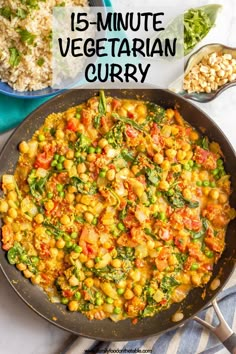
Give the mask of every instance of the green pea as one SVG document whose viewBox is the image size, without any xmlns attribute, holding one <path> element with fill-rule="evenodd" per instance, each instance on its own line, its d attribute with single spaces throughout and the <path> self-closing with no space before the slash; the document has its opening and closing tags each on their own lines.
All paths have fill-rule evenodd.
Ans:
<svg viewBox="0 0 236 354">
<path fill-rule="evenodd" d="M 101 298 L 97 298 L 95 302 L 97 306 L 99 306 L 103 304 L 103 299 Z"/>
<path fill-rule="evenodd" d="M 56 167 L 58 171 L 59 170 L 62 170 L 63 169 L 63 165 L 61 163 L 57 163 Z"/>
<path fill-rule="evenodd" d="M 102 151 L 102 149 L 98 146 L 97 145 L 95 152 L 100 154 Z"/>
<path fill-rule="evenodd" d="M 69 235 L 65 234 L 63 237 L 65 241 L 70 241 L 71 239 Z"/>
<path fill-rule="evenodd" d="M 53 193 L 52 192 L 48 192 L 47 194 L 47 198 L 51 199 L 53 197 Z"/>
<path fill-rule="evenodd" d="M 124 231 L 125 229 L 125 227 L 123 223 L 119 222 L 117 226 L 117 227 L 120 231 Z"/>
<path fill-rule="evenodd" d="M 206 249 L 205 254 L 208 258 L 213 258 L 214 254 L 213 251 L 207 250 Z"/>
<path fill-rule="evenodd" d="M 41 135 L 38 135 L 38 139 L 41 143 L 42 142 L 45 140 L 45 136 L 43 134 L 39 134 Z"/>
<path fill-rule="evenodd" d="M 72 232 L 70 236 L 72 239 L 76 239 L 78 235 L 77 232 Z"/>
<path fill-rule="evenodd" d="M 162 196 L 162 192 L 161 191 L 157 191 L 156 195 L 157 197 L 161 197 Z"/>
<path fill-rule="evenodd" d="M 73 245 L 72 241 L 66 241 L 66 246 L 65 244 L 66 248 L 71 248 Z"/>
<path fill-rule="evenodd" d="M 78 119 L 82 118 L 81 117 L 80 113 L 76 113 L 75 117 Z"/>
<path fill-rule="evenodd" d="M 81 253 L 83 249 L 82 248 L 81 246 L 77 245 L 76 246 L 74 249 L 75 252 L 77 253 Z"/>
<path fill-rule="evenodd" d="M 97 263 L 101 261 L 101 258 L 99 257 L 95 257 L 95 262 Z"/>
<path fill-rule="evenodd" d="M 75 296 L 76 301 L 77 300 L 80 300 L 81 298 L 81 293 L 78 291 L 77 291 L 74 296 Z"/>
<path fill-rule="evenodd" d="M 194 166 L 194 161 L 193 160 L 189 160 L 188 163 L 189 166 L 192 167 Z"/>
<path fill-rule="evenodd" d="M 56 160 L 56 162 L 59 158 L 59 154 L 55 154 L 54 156 L 54 160 Z"/>
<path fill-rule="evenodd" d="M 109 138 L 108 141 L 109 144 L 112 144 L 113 143 L 113 139 L 111 138 Z"/>
<path fill-rule="evenodd" d="M 99 177 L 104 178 L 106 175 L 106 171 L 102 170 L 100 170 L 99 175 Z"/>
<path fill-rule="evenodd" d="M 91 145 L 88 149 L 88 153 L 90 154 L 95 153 L 96 149 L 92 146 Z"/>
<path fill-rule="evenodd" d="M 65 297 L 62 297 L 61 299 L 61 303 L 65 305 L 67 305 L 69 301 L 69 299 Z"/>
<path fill-rule="evenodd" d="M 204 187 L 206 187 L 210 185 L 210 182 L 206 180 L 204 180 L 203 183 L 202 183 Z"/>
<path fill-rule="evenodd" d="M 224 163 L 222 159 L 218 159 L 217 162 L 217 166 L 219 167 L 223 166 Z"/>
<path fill-rule="evenodd" d="M 105 303 L 111 304 L 115 301 L 111 298 L 109 297 L 107 297 L 105 301 L 107 302 Z"/>
<path fill-rule="evenodd" d="M 164 221 L 166 217 L 165 212 L 160 212 L 159 215 L 159 219 L 162 221 Z"/>
<path fill-rule="evenodd" d="M 121 295 L 125 292 L 125 289 L 121 288 L 118 288 L 117 291 L 118 294 Z"/>
<path fill-rule="evenodd" d="M 153 204 L 157 202 L 157 197 L 153 195 L 151 198 L 151 203 Z"/>
<path fill-rule="evenodd" d="M 169 189 L 167 192 L 168 197 L 169 196 L 173 196 L 174 194 L 174 190 L 173 189 Z"/>
<path fill-rule="evenodd" d="M 188 165 L 190 164 L 184 164 L 183 166 L 184 170 L 190 171 L 191 169 L 192 168 Z"/>
<path fill-rule="evenodd" d="M 59 192 L 59 196 L 62 198 L 64 198 L 65 195 L 64 191 L 60 191 L 62 192 Z"/>
<path fill-rule="evenodd" d="M 59 192 L 63 191 L 63 185 L 61 184 L 57 184 L 56 187 L 57 191 Z"/>
<path fill-rule="evenodd" d="M 55 160 L 54 159 L 51 163 L 51 167 L 55 167 L 57 165 L 57 161 Z"/>
<path fill-rule="evenodd" d="M 33 264 L 37 264 L 39 262 L 39 258 L 37 256 L 33 256 L 32 255 L 31 260 Z"/>
<path fill-rule="evenodd" d="M 200 180 L 196 182 L 196 185 L 200 187 L 201 185 L 202 187 L 202 180 L 201 182 Z"/>
<path fill-rule="evenodd" d="M 147 292 L 151 295 L 153 295 L 155 291 L 152 287 L 148 287 Z"/>
<path fill-rule="evenodd" d="M 120 307 L 115 307 L 113 311 L 114 314 L 120 314 L 122 310 L 121 309 Z"/>
<path fill-rule="evenodd" d="M 219 173 L 219 169 L 217 167 L 216 169 L 212 170 L 212 175 L 215 176 Z"/>
<path fill-rule="evenodd" d="M 194 263 L 192 264 L 190 269 L 193 270 L 193 271 L 198 269 L 199 268 L 199 264 L 198 263 Z"/>
<path fill-rule="evenodd" d="M 98 220 L 95 216 L 92 222 L 92 225 L 97 225 L 98 221 Z"/>
<path fill-rule="evenodd" d="M 76 153 L 75 151 L 75 157 L 77 158 L 81 156 L 81 154 L 78 150 Z"/>
<path fill-rule="evenodd" d="M 22 262 L 26 262 L 28 260 L 28 256 L 26 255 L 21 255 L 20 258 Z"/>
<path fill-rule="evenodd" d="M 65 157 L 61 155 L 61 157 L 60 155 L 58 161 L 61 163 L 65 161 Z"/>
<path fill-rule="evenodd" d="M 215 188 L 216 187 L 216 183 L 213 181 L 211 182 L 210 183 L 210 187 Z"/>
</svg>

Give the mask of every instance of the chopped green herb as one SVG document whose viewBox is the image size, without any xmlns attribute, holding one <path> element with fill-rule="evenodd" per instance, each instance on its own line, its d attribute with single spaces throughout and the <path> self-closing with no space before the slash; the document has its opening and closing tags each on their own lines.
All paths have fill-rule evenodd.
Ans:
<svg viewBox="0 0 236 354">
<path fill-rule="evenodd" d="M 18 66 L 21 60 L 21 54 L 18 50 L 18 49 L 14 47 L 10 47 L 12 48 L 9 48 L 10 56 L 9 61 L 10 65 L 14 67 L 14 66 Z"/>
</svg>

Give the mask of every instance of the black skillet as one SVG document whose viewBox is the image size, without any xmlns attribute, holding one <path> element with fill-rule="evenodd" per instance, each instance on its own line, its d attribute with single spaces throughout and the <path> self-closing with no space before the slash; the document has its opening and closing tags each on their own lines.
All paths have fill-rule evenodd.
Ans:
<svg viewBox="0 0 236 354">
<path fill-rule="evenodd" d="M 75 334 L 104 341 L 118 341 L 133 340 L 158 334 L 176 327 L 176 323 L 171 321 L 171 316 L 180 308 L 180 304 L 174 304 L 167 310 L 161 312 L 153 317 L 140 320 L 136 325 L 132 325 L 131 320 L 126 320 L 115 323 L 108 319 L 101 321 L 89 321 L 84 315 L 67 311 L 64 305 L 50 303 L 47 297 L 38 287 L 33 285 L 21 275 L 19 271 L 8 263 L 5 252 L 0 249 L 0 263 L 2 270 L 9 282 L 20 297 L 37 313 L 52 323 Z M 225 169 L 232 177 L 232 184 L 233 192 L 231 196 L 231 206 L 236 208 L 236 157 L 232 147 L 222 132 L 216 125 L 205 113 L 188 101 L 168 91 L 159 89 L 149 89 L 147 90 L 107 90 L 104 94 L 125 98 L 139 98 L 154 102 L 166 108 L 177 106 L 180 112 L 189 123 L 198 129 L 204 128 L 205 134 L 212 140 L 219 142 L 225 157 Z M 17 148 L 20 141 L 30 139 L 35 130 L 43 124 L 44 120 L 50 113 L 63 111 L 72 106 L 77 105 L 94 95 L 98 94 L 97 90 L 78 90 L 66 91 L 45 103 L 29 115 L 16 130 L 8 140 L 0 156 L 0 175 L 7 173 L 13 173 L 19 154 Z M 229 278 L 234 268 L 236 257 L 236 219 L 229 224 L 226 239 L 226 247 L 220 260 L 214 268 L 212 279 L 217 276 L 220 280 L 220 286 L 214 292 L 210 288 L 210 282 L 206 287 L 206 296 L 202 296 L 205 290 L 200 288 L 193 289 L 181 304 L 181 308 L 185 318 L 177 324 L 180 325 L 194 316 L 215 298 Z M 221 326 L 216 333 L 232 353 L 236 347 L 236 335 L 231 331 L 222 330 Z"/>
</svg>

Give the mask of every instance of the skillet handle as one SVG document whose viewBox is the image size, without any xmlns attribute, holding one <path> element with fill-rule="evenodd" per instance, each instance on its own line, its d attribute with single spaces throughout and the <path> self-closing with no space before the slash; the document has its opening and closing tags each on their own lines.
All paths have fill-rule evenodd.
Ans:
<svg viewBox="0 0 236 354">
<path fill-rule="evenodd" d="M 195 316 L 193 319 L 208 329 L 214 334 L 215 334 L 222 343 L 228 350 L 231 354 L 236 354 L 236 335 L 233 331 L 228 325 L 223 316 L 219 308 L 216 300 L 213 300 L 212 304 L 219 321 L 219 324 L 215 327 L 211 325 L 207 322 L 198 317 Z"/>
</svg>

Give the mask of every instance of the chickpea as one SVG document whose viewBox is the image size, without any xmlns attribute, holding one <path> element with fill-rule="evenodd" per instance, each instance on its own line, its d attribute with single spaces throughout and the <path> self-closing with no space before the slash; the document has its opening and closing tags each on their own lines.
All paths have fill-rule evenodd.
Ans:
<svg viewBox="0 0 236 354">
<path fill-rule="evenodd" d="M 98 145 L 99 147 L 103 149 L 107 144 L 108 146 L 108 141 L 104 138 L 103 138 L 99 140 Z"/>
<path fill-rule="evenodd" d="M 59 260 L 64 258 L 65 254 L 63 250 L 59 250 L 57 258 Z"/>
<path fill-rule="evenodd" d="M 100 286 L 100 280 L 98 278 L 94 278 L 94 286 L 97 288 L 101 287 Z"/>
<path fill-rule="evenodd" d="M 14 235 L 14 240 L 18 242 L 20 242 L 22 239 L 22 234 L 20 232 L 16 232 Z"/>
<path fill-rule="evenodd" d="M 141 104 L 137 105 L 137 106 L 135 110 L 138 115 L 142 117 L 145 116 L 146 116 L 147 112 L 147 108 L 146 105 L 142 104 Z"/>
<path fill-rule="evenodd" d="M 178 150 L 177 155 L 177 160 L 180 161 L 184 160 L 186 156 L 186 152 L 182 150 Z"/>
<path fill-rule="evenodd" d="M 85 263 L 88 259 L 88 258 L 85 254 L 81 253 L 79 259 L 81 263 Z"/>
<path fill-rule="evenodd" d="M 91 259 L 86 262 L 86 267 L 91 268 L 95 267 L 94 266 L 94 261 Z"/>
<path fill-rule="evenodd" d="M 199 175 L 199 179 L 202 181 L 210 179 L 209 178 L 208 172 L 204 170 L 205 171 L 200 171 Z"/>
<path fill-rule="evenodd" d="M 7 216 L 6 215 L 3 219 L 4 223 L 7 224 L 12 224 L 13 223 L 13 219 L 11 217 Z"/>
<path fill-rule="evenodd" d="M 75 197 L 76 196 L 72 193 L 66 193 L 65 198 L 65 199 L 68 203 L 72 203 L 74 201 Z"/>
<path fill-rule="evenodd" d="M 77 170 L 78 174 L 80 174 L 85 173 L 87 168 L 86 167 L 85 163 L 81 163 L 77 165 Z"/>
<path fill-rule="evenodd" d="M 115 176 L 116 174 L 114 169 L 111 169 L 107 171 L 106 176 L 106 177 L 109 181 L 113 181 L 115 178 Z"/>
<path fill-rule="evenodd" d="M 78 306 L 79 306 L 77 301 L 73 300 L 68 303 L 68 307 L 71 312 L 74 312 L 78 310 Z"/>
<path fill-rule="evenodd" d="M 160 181 L 159 185 L 159 189 L 167 191 L 169 188 L 169 183 L 166 181 L 162 181 L 164 180 Z"/>
<path fill-rule="evenodd" d="M 43 223 L 44 219 L 44 216 L 43 215 L 39 213 L 40 214 L 38 214 L 34 217 L 34 221 L 35 220 L 37 224 L 39 224 Z"/>
<path fill-rule="evenodd" d="M 187 151 L 191 150 L 191 145 L 190 144 L 186 142 L 182 142 L 181 146 L 182 144 L 182 150 Z"/>
<path fill-rule="evenodd" d="M 209 193 L 209 195 L 212 199 L 216 200 L 219 198 L 219 194 L 220 195 L 218 190 L 216 189 L 212 189 Z"/>
<path fill-rule="evenodd" d="M 132 270 L 129 272 L 129 276 L 132 280 L 136 282 L 140 281 L 141 277 L 141 273 L 137 268 L 136 270 Z"/>
<path fill-rule="evenodd" d="M 171 165 L 169 161 L 168 160 L 164 160 L 161 165 L 161 168 L 166 171 L 169 170 Z"/>
<path fill-rule="evenodd" d="M 154 155 L 154 159 L 153 157 L 154 162 L 158 164 L 162 164 L 164 160 L 164 158 L 162 154 L 161 153 L 157 153 Z"/>
<path fill-rule="evenodd" d="M 142 286 L 138 284 L 137 285 L 136 284 L 133 290 L 133 291 L 136 296 L 140 296 L 142 293 Z"/>
<path fill-rule="evenodd" d="M 93 223 L 92 222 L 94 218 L 94 215 L 93 214 L 89 212 L 85 212 L 84 215 L 85 220 L 89 223 Z"/>
<path fill-rule="evenodd" d="M 77 279 L 75 275 L 73 275 L 69 278 L 69 282 L 70 286 L 77 286 L 79 284 L 79 280 Z"/>
<path fill-rule="evenodd" d="M 187 151 L 186 154 L 186 158 L 187 160 L 191 160 L 193 156 L 193 152 L 191 151 Z"/>
<path fill-rule="evenodd" d="M 133 165 L 131 168 L 131 169 L 135 176 L 139 171 L 139 169 L 138 165 Z"/>
<path fill-rule="evenodd" d="M 84 284 L 89 288 L 91 288 L 94 284 L 93 278 L 89 278 L 91 277 L 87 278 L 84 280 Z"/>
<path fill-rule="evenodd" d="M 31 279 L 32 284 L 36 285 L 40 284 L 41 280 L 41 276 L 39 275 L 35 276 L 32 276 Z"/>
<path fill-rule="evenodd" d="M 198 273 L 194 274 L 191 276 L 191 280 L 192 284 L 198 286 L 201 282 L 201 278 L 200 274 L 196 274 Z"/>
<path fill-rule="evenodd" d="M 82 181 L 86 183 L 87 181 L 88 183 L 89 177 L 87 174 L 83 173 L 82 174 L 81 172 L 80 177 L 82 180 Z"/>
<path fill-rule="evenodd" d="M 51 200 L 50 200 L 46 202 L 45 201 L 44 206 L 47 211 L 51 211 L 54 207 L 54 202 Z"/>
<path fill-rule="evenodd" d="M 68 189 L 69 194 L 70 193 L 74 193 L 77 192 L 77 188 L 74 186 L 69 186 Z"/>
<path fill-rule="evenodd" d="M 50 255 L 52 258 L 56 258 L 58 255 L 58 249 L 56 248 L 50 248 L 50 252 L 49 250 L 50 254 Z"/>
<path fill-rule="evenodd" d="M 4 200 L 0 200 L 0 213 L 6 213 L 8 210 L 8 203 Z"/>
<path fill-rule="evenodd" d="M 179 132 L 179 128 L 175 126 L 172 126 L 171 130 L 173 135 L 177 135 Z"/>
<path fill-rule="evenodd" d="M 18 214 L 16 209 L 14 208 L 10 208 L 8 211 L 8 215 L 13 219 L 17 218 L 17 216 Z"/>
<path fill-rule="evenodd" d="M 27 278 L 31 278 L 33 275 L 33 273 L 31 272 L 27 269 L 23 271 L 23 273 L 26 279 Z"/>
<path fill-rule="evenodd" d="M 22 153 L 28 153 L 29 149 L 28 143 L 26 141 L 22 141 L 19 145 L 19 151 Z"/>
<path fill-rule="evenodd" d="M 55 133 L 57 139 L 63 139 L 64 137 L 64 133 L 61 129 L 57 129 L 56 131 L 56 135 Z"/>
<path fill-rule="evenodd" d="M 126 286 L 127 281 L 123 279 L 124 280 L 120 280 L 117 285 L 118 288 L 125 288 Z"/>
<path fill-rule="evenodd" d="M 165 152 L 166 156 L 170 159 L 173 160 L 175 157 L 177 153 L 178 152 L 174 149 L 167 149 Z"/>
<path fill-rule="evenodd" d="M 72 160 L 74 157 L 74 151 L 72 150 L 68 150 L 68 152 L 66 154 L 66 158 L 70 160 Z"/>
<path fill-rule="evenodd" d="M 10 191 L 7 195 L 8 200 L 15 201 L 17 200 L 17 195 L 16 191 Z"/>
<path fill-rule="evenodd" d="M 203 189 L 203 193 L 205 196 L 209 196 L 208 195 L 211 190 L 209 187 L 204 187 Z"/>
<path fill-rule="evenodd" d="M 72 168 L 73 164 L 73 161 L 71 160 L 66 159 L 63 164 L 64 168 L 68 170 Z"/>
<path fill-rule="evenodd" d="M 25 271 L 27 268 L 27 266 L 23 263 L 18 263 L 16 266 L 17 269 L 21 271 Z"/>
<path fill-rule="evenodd" d="M 116 268 L 120 268 L 122 265 L 122 261 L 121 260 L 116 258 L 117 259 L 113 259 L 111 262 L 111 265 Z"/>
<path fill-rule="evenodd" d="M 166 112 L 166 116 L 170 119 L 172 119 L 174 117 L 175 113 L 173 109 L 167 109 Z"/>
<path fill-rule="evenodd" d="M 155 246 L 155 242 L 152 240 L 148 240 L 147 244 L 147 248 L 149 249 L 153 249 Z"/>
<path fill-rule="evenodd" d="M 134 296 L 134 294 L 132 290 L 128 289 L 127 288 L 124 294 L 124 298 L 127 300 L 129 300 L 133 298 Z"/>
<path fill-rule="evenodd" d="M 192 130 L 189 135 L 190 140 L 195 141 L 197 141 L 199 139 L 199 135 L 196 131 Z"/>
<path fill-rule="evenodd" d="M 8 206 L 11 208 L 16 209 L 17 207 L 15 202 L 11 200 L 8 201 Z"/>
<path fill-rule="evenodd" d="M 71 221 L 68 215 L 64 215 L 60 218 L 60 222 L 64 225 L 68 225 L 70 222 Z"/>
<path fill-rule="evenodd" d="M 227 194 L 223 193 L 220 193 L 218 201 L 219 201 L 219 203 L 223 204 L 227 202 L 228 198 Z"/>
<path fill-rule="evenodd" d="M 88 154 L 87 157 L 87 161 L 90 162 L 94 162 L 97 158 L 95 153 L 90 153 L 92 154 Z"/>
<path fill-rule="evenodd" d="M 186 188 L 183 190 L 183 195 L 185 199 L 190 200 L 191 200 L 192 196 L 192 193 L 190 189 Z"/>
<path fill-rule="evenodd" d="M 181 164 L 176 164 L 178 165 L 173 165 L 172 168 L 173 172 L 177 172 L 175 173 L 181 172 L 182 169 Z"/>
<path fill-rule="evenodd" d="M 56 247 L 60 249 L 64 248 L 65 244 L 65 242 L 61 237 L 60 239 L 56 241 Z"/>
</svg>

